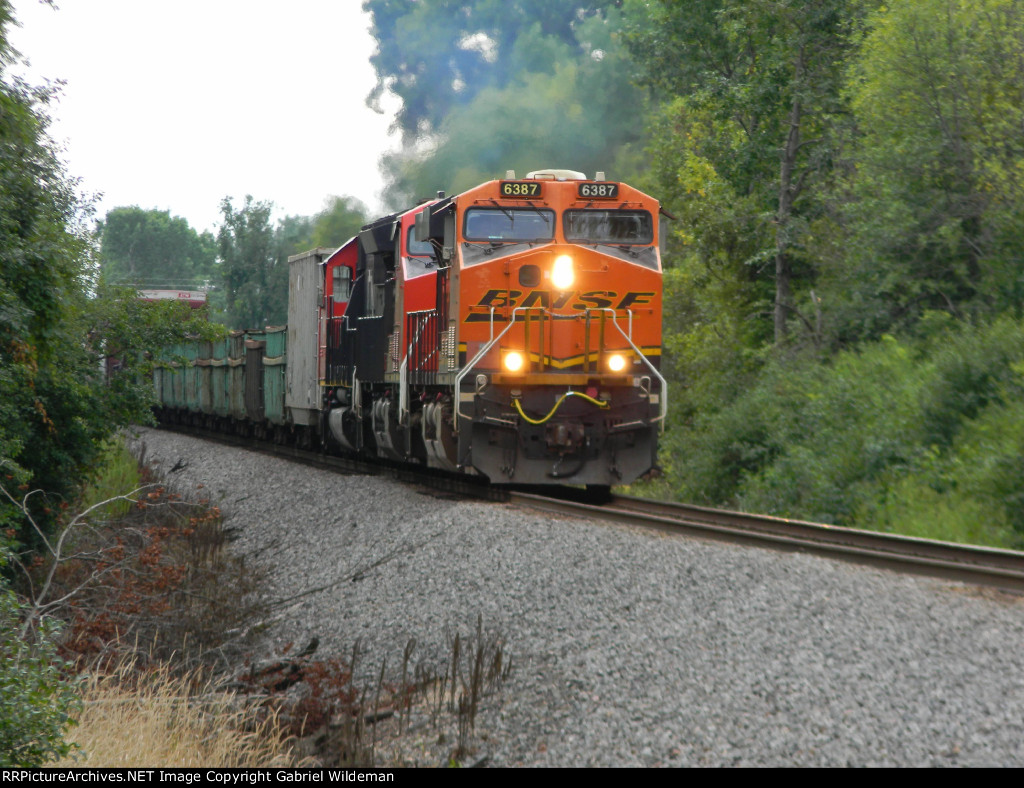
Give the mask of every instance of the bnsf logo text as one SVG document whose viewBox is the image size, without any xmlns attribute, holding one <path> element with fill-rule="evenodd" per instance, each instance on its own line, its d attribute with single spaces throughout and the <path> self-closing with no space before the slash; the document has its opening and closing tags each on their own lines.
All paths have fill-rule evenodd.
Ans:
<svg viewBox="0 0 1024 788">
<path fill-rule="evenodd" d="M 590 309 L 604 309 L 611 308 L 622 310 L 649 303 L 656 293 L 652 291 L 644 292 L 627 292 L 620 298 L 618 293 L 611 291 L 567 292 L 544 290 L 532 290 L 525 293 L 518 290 L 493 289 L 486 292 L 475 306 L 488 309 L 521 308 L 550 308 L 559 309 L 570 308 L 581 312 Z M 477 322 L 490 320 L 489 314 L 471 313 L 465 322 Z"/>
</svg>

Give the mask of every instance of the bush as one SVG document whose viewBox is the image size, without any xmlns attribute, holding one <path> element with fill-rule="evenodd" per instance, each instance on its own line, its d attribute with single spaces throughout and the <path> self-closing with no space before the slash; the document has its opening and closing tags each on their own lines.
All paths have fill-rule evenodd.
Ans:
<svg viewBox="0 0 1024 788">
<path fill-rule="evenodd" d="M 838 354 L 826 365 L 813 358 L 776 358 L 765 365 L 746 391 L 712 412 L 695 414 L 691 424 L 670 437 L 671 477 L 679 497 L 702 503 L 738 506 L 746 510 L 963 541 L 1013 546 L 1024 534 L 1024 322 L 1003 317 L 983 326 L 959 323 L 940 315 L 923 320 L 915 337 L 891 337 Z"/>
<path fill-rule="evenodd" d="M 1006 318 L 998 319 L 990 325 L 977 326 L 952 324 L 951 318 L 934 316 L 925 322 L 943 327 L 927 340 L 926 351 L 935 371 L 921 393 L 924 440 L 945 447 L 951 446 L 965 420 L 976 419 L 988 405 L 1009 401 L 1021 395 L 1020 376 L 1013 368 L 1024 360 L 1024 323 Z"/>
<path fill-rule="evenodd" d="M 1015 534 L 1003 512 L 986 500 L 956 489 L 939 491 L 929 476 L 907 476 L 898 479 L 889 487 L 879 486 L 874 497 L 867 499 L 863 507 L 855 516 L 853 525 L 867 529 L 949 542 L 1019 549 L 1022 541 L 1019 534 Z"/>
<path fill-rule="evenodd" d="M 0 710 L 0 767 L 27 767 L 40 766 L 54 759 L 68 755 L 72 748 L 63 738 L 72 722 L 71 715 L 80 707 L 75 684 L 63 675 L 61 661 L 56 657 L 52 631 L 44 629 L 31 641 L 21 638 L 19 633 L 22 610 L 13 593 L 6 588 L 6 583 L 0 579 L 0 697 L 4 698 Z"/>
<path fill-rule="evenodd" d="M 815 364 L 793 368 L 775 366 L 755 392 L 772 418 L 768 432 L 781 450 L 771 464 L 745 479 L 737 495 L 742 505 L 749 510 L 841 523 L 849 522 L 869 484 L 887 470 L 913 467 L 927 447 L 921 441 L 919 396 L 930 366 L 912 347 L 888 336 L 880 342 L 838 356 L 830 368 Z"/>
<path fill-rule="evenodd" d="M 1007 519 L 1020 536 L 1024 536 L 1024 403 L 1016 402 L 1004 406 L 990 409 L 965 434 L 956 454 L 957 468 L 962 469 L 954 478 L 961 491 L 972 494 L 1003 509 Z"/>
</svg>

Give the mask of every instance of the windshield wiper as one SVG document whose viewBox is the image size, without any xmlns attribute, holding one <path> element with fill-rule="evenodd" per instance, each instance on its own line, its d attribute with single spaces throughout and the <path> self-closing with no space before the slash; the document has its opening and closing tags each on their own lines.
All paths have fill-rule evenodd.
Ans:
<svg viewBox="0 0 1024 788">
<path fill-rule="evenodd" d="M 494 206 L 500 210 L 505 217 L 509 220 L 510 224 L 514 224 L 514 217 L 511 211 L 500 205 L 497 201 L 492 199 L 491 201 Z"/>
<path fill-rule="evenodd" d="M 546 227 L 550 226 L 549 220 L 542 209 L 533 204 L 532 201 L 526 201 L 526 205 L 527 205 L 537 213 L 542 219 L 545 223 Z"/>
</svg>

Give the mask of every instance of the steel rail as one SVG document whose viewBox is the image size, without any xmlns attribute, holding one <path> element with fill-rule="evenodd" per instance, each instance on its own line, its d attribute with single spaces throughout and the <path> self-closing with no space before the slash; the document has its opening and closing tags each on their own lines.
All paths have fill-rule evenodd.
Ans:
<svg viewBox="0 0 1024 788">
<path fill-rule="evenodd" d="M 656 529 L 661 531 L 793 552 L 803 552 L 896 571 L 997 588 L 1020 594 L 1024 593 L 1024 552 L 943 542 L 773 517 L 756 515 L 615 495 L 605 505 L 595 505 L 524 492 L 511 492 L 509 502 L 535 509 Z"/>
</svg>

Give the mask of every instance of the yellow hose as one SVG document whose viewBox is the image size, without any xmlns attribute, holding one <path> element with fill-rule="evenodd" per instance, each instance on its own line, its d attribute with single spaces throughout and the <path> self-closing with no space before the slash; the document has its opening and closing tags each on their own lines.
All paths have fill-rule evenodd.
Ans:
<svg viewBox="0 0 1024 788">
<path fill-rule="evenodd" d="M 522 408 L 518 398 L 512 400 L 515 407 L 521 417 L 530 424 L 537 425 L 543 424 L 553 417 L 561 405 L 568 397 L 573 396 L 581 397 L 592 404 L 603 409 L 607 409 L 610 407 L 609 403 L 598 400 L 580 392 L 568 391 L 558 399 L 549 413 L 544 417 L 538 420 L 533 419 L 526 415 Z"/>
</svg>

